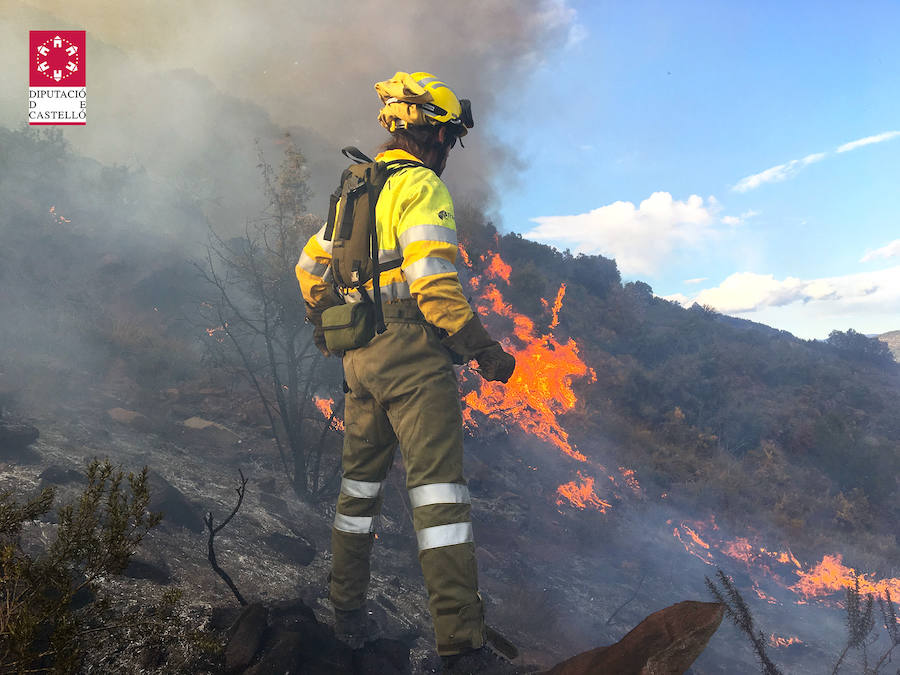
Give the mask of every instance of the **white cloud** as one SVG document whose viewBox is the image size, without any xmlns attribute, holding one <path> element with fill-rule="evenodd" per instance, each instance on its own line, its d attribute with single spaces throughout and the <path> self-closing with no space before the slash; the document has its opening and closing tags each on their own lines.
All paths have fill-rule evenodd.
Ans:
<svg viewBox="0 0 900 675">
<path fill-rule="evenodd" d="M 683 283 L 692 285 L 701 283 L 709 279 L 706 277 L 701 277 L 699 278 L 695 278 L 684 280 Z"/>
<path fill-rule="evenodd" d="M 760 214 L 759 212 L 752 209 L 746 211 L 738 216 L 725 216 L 721 218 L 721 223 L 734 227 L 741 225 L 748 219 Z"/>
<path fill-rule="evenodd" d="M 699 195 L 692 195 L 685 201 L 674 200 L 669 192 L 656 192 L 637 206 L 630 202 L 618 201 L 582 214 L 533 218 L 538 226 L 525 233 L 524 237 L 574 249 L 575 253 L 601 254 L 614 257 L 622 273 L 628 275 L 653 274 L 666 257 L 678 246 L 694 247 L 717 235 L 713 226 L 719 205 L 712 197 L 707 205 Z"/>
<path fill-rule="evenodd" d="M 850 327 L 865 333 L 877 333 L 900 329 L 900 265 L 879 271 L 834 277 L 805 280 L 793 277 L 778 280 L 773 276 L 745 272 L 733 274 L 716 287 L 704 289 L 692 296 L 673 294 L 664 298 L 688 306 L 697 303 L 710 306 L 726 314 L 734 314 L 790 331 L 802 337 L 824 337 L 833 329 L 845 330 Z"/>
<path fill-rule="evenodd" d="M 839 153 L 850 151 L 863 146 L 887 141 L 900 136 L 900 131 L 889 131 L 883 133 L 867 137 L 846 143 L 838 147 L 836 151 Z"/>
<path fill-rule="evenodd" d="M 895 257 L 900 257 L 900 239 L 897 239 L 882 247 L 871 251 L 867 251 L 865 255 L 861 258 L 860 262 L 867 262 L 878 259 L 887 259 Z"/>
<path fill-rule="evenodd" d="M 756 188 L 765 183 L 782 181 L 794 176 L 802 169 L 811 164 L 820 161 L 826 157 L 828 153 L 815 153 L 800 159 L 791 160 L 790 162 L 772 167 L 761 172 L 741 179 L 731 190 L 743 193 Z"/>
<path fill-rule="evenodd" d="M 810 164 L 820 161 L 829 155 L 828 152 L 811 154 L 801 159 L 792 160 L 784 164 L 777 165 L 758 173 L 743 178 L 730 189 L 734 191 L 743 193 L 756 188 L 766 183 L 783 181 L 794 176 L 801 170 Z M 884 142 L 900 136 L 900 131 L 889 131 L 870 136 L 840 145 L 836 150 L 837 153 L 843 153 L 867 145 Z"/>
</svg>

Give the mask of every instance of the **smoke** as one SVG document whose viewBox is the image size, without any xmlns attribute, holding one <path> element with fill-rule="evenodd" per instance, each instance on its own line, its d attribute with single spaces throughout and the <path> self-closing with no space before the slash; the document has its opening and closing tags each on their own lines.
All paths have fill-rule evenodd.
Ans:
<svg viewBox="0 0 900 675">
<path fill-rule="evenodd" d="M 561 0 L 495 0 L 477 3 L 422 3 L 412 0 L 321 3 L 275 0 L 259 3 L 159 0 L 112 4 L 98 0 L 74 3 L 57 0 L 31 0 L 5 10 L 0 22 L 0 90 L 22 93 L 21 100 L 7 94 L 0 103 L 0 124 L 16 128 L 24 119 L 28 29 L 85 29 L 88 37 L 88 125 L 64 132 L 75 149 L 103 162 L 139 166 L 201 195 L 213 220 L 241 221 L 258 210 L 255 138 L 273 161 L 277 159 L 277 140 L 289 129 L 310 163 L 312 187 L 318 197 L 310 205 L 313 211 L 324 212 L 327 196 L 345 161 L 338 150 L 351 143 L 370 152 L 385 136 L 376 119 L 379 103 L 372 85 L 399 70 L 435 72 L 473 105 L 477 125 L 466 139 L 466 149 L 454 152 L 445 177 L 457 197 L 485 204 L 491 197 L 493 180 L 518 166 L 514 151 L 502 145 L 490 132 L 503 97 L 514 96 L 546 54 L 565 45 L 576 26 L 575 12 Z"/>
</svg>

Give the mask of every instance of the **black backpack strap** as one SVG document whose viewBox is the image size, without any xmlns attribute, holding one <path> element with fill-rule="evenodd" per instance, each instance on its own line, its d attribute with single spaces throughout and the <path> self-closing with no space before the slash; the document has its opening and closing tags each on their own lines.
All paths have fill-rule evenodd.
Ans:
<svg viewBox="0 0 900 675">
<path fill-rule="evenodd" d="M 379 263 L 379 249 L 375 211 L 380 189 L 384 181 L 378 181 L 381 185 L 376 185 L 376 175 L 384 169 L 373 163 L 372 167 L 366 172 L 366 184 L 368 192 L 370 212 L 369 221 L 371 236 L 371 256 L 373 263 L 373 297 L 375 308 L 375 326 L 377 335 L 386 331 L 382 306 L 382 299 L 380 289 L 380 276 L 382 269 Z M 365 289 L 360 290 L 365 296 Z"/>
<path fill-rule="evenodd" d="M 337 187 L 330 196 L 329 201 L 329 208 L 328 217 L 326 223 L 326 228 L 323 236 L 326 241 L 332 241 L 335 224 L 336 212 L 336 206 L 342 194 L 344 183 L 350 174 L 349 169 L 345 169 L 342 173 L 340 181 Z"/>
<path fill-rule="evenodd" d="M 371 163 L 374 161 L 354 146 L 343 147 L 341 151 L 344 156 L 358 163 Z"/>
</svg>

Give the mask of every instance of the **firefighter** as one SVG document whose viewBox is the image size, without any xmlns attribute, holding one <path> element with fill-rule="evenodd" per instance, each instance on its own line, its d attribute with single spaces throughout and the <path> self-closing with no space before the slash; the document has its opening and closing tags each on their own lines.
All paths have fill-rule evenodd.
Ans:
<svg viewBox="0 0 900 675">
<path fill-rule="evenodd" d="M 447 672 L 479 672 L 498 663 L 486 644 L 482 601 L 478 589 L 469 489 L 463 476 L 463 440 L 461 412 L 452 353 L 476 362 L 484 379 L 507 383 L 516 362 L 487 332 L 464 296 L 454 265 L 458 252 L 453 203 L 441 176 L 451 149 L 473 124 L 468 100 L 459 100 L 450 87 L 431 74 L 398 72 L 392 79 L 374 85 L 383 104 L 378 120 L 391 134 L 374 160 L 378 162 L 407 160 L 419 163 L 391 175 L 378 197 L 375 214 L 380 266 L 386 269 L 379 275 L 385 330 L 366 345 L 343 353 L 346 388 L 342 483 L 333 525 L 330 597 L 335 613 L 335 631 L 354 648 L 376 637 L 376 628 L 365 612 L 374 524 L 381 507 L 384 486 L 398 443 L 401 450 L 437 648 Z M 305 245 L 296 269 L 317 346 L 329 356 L 321 323 L 321 311 L 338 302 L 362 302 L 359 290 L 334 289 L 330 281 L 331 244 L 323 228 Z"/>
</svg>

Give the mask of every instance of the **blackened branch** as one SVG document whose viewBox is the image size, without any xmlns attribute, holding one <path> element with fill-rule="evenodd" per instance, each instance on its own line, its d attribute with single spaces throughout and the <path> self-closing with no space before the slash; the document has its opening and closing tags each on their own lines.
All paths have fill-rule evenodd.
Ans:
<svg viewBox="0 0 900 675">
<path fill-rule="evenodd" d="M 239 470 L 241 481 L 241 485 L 236 490 L 238 496 L 238 500 L 236 505 L 228 517 L 218 526 L 214 526 L 212 511 L 206 513 L 205 522 L 209 532 L 208 545 L 208 559 L 213 569 L 226 583 L 242 606 L 248 605 L 246 601 L 241 594 L 228 574 L 218 565 L 214 549 L 214 537 L 219 532 L 229 523 L 236 514 L 240 508 L 243 500 L 248 479 L 244 477 L 243 473 Z"/>
</svg>

